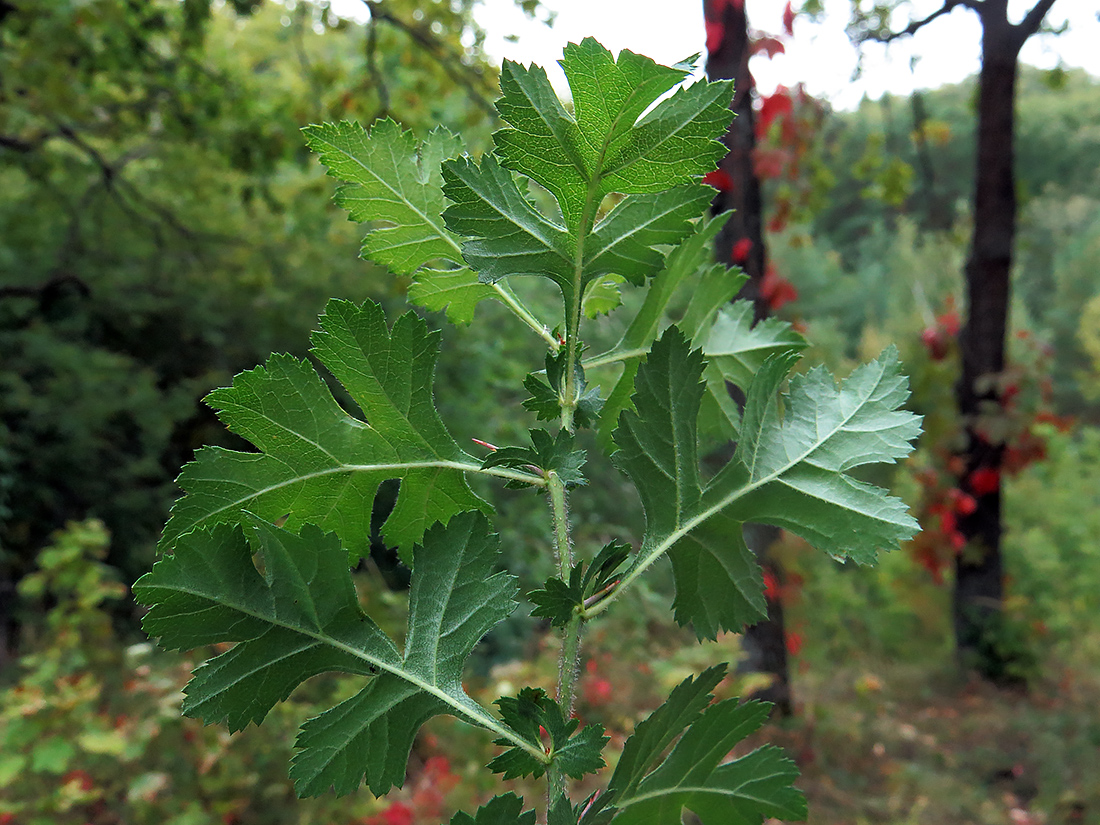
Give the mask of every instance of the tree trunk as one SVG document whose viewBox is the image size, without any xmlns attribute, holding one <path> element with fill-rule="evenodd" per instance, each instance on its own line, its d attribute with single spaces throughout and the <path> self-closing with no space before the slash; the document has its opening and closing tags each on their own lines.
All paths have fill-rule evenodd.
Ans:
<svg viewBox="0 0 1100 825">
<path fill-rule="evenodd" d="M 993 4 L 983 12 L 982 64 L 979 79 L 978 118 L 973 238 L 965 271 L 968 312 L 960 340 L 962 369 L 956 396 L 966 431 L 965 468 L 959 485 L 973 493 L 978 509 L 958 522 L 967 544 L 957 559 L 953 608 L 956 645 L 962 663 L 997 681 L 1010 676 L 1010 655 L 1000 646 L 1004 589 L 1003 584 L 1000 474 L 1004 444 L 994 443 L 978 429 L 976 418 L 982 407 L 1000 403 L 997 378 L 1004 369 L 1011 269 L 1016 227 L 1016 206 L 1013 151 L 1015 91 L 1021 40 L 1002 9 Z"/>
<path fill-rule="evenodd" d="M 769 307 L 760 290 L 766 266 L 766 253 L 762 231 L 763 211 L 760 182 L 755 173 L 753 156 L 756 144 L 753 81 L 748 68 L 750 44 L 744 0 L 704 0 L 704 12 L 707 23 L 708 51 L 706 70 L 708 79 L 734 79 L 735 91 L 732 108 L 736 116 L 723 140 L 729 151 L 718 166 L 725 174 L 713 203 L 713 211 L 717 213 L 732 209 L 733 214 L 716 240 L 716 257 L 722 263 L 732 263 L 734 245 L 746 238 L 749 243 L 747 253 L 737 260 L 749 278 L 738 297 L 754 301 L 754 324 L 768 315 Z M 790 716 L 792 710 L 791 693 L 781 599 L 768 600 L 768 618 L 746 629 L 742 641 L 747 657 L 742 667 L 750 671 L 767 673 L 773 677 L 772 685 L 757 694 L 758 698 L 773 702 L 777 713 Z M 764 568 L 778 582 L 782 582 L 782 572 L 766 552 L 779 536 L 778 528 L 766 525 L 745 525 L 746 542 Z"/>
</svg>

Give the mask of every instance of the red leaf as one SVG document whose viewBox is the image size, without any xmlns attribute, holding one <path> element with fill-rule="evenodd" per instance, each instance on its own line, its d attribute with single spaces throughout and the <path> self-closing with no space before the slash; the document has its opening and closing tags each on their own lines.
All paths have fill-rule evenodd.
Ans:
<svg viewBox="0 0 1100 825">
<path fill-rule="evenodd" d="M 707 52 L 712 54 L 720 48 L 724 38 L 724 25 L 719 21 L 713 21 L 707 18 L 705 21 L 706 43 L 706 48 Z"/>
<path fill-rule="evenodd" d="M 733 180 L 730 175 L 723 169 L 716 169 L 703 176 L 702 183 L 712 186 L 720 191 L 728 191 L 734 188 Z"/>
<path fill-rule="evenodd" d="M 769 265 L 760 283 L 760 293 L 772 311 L 776 311 L 787 303 L 797 299 L 798 295 L 797 289 L 786 279 L 778 275 L 774 267 Z"/>
<path fill-rule="evenodd" d="M 789 156 L 785 150 L 779 149 L 757 147 L 753 153 L 753 162 L 754 172 L 759 179 L 769 179 L 781 177 Z"/>
<path fill-rule="evenodd" d="M 948 335 L 953 338 L 957 336 L 961 328 L 961 324 L 959 316 L 957 312 L 952 310 L 943 313 L 937 317 L 937 324 Z"/>
<path fill-rule="evenodd" d="M 795 14 L 792 8 L 792 4 L 788 1 L 785 6 L 783 14 L 783 26 L 785 31 L 788 35 L 793 36 L 793 23 Z"/>
<path fill-rule="evenodd" d="M 750 44 L 750 56 L 763 53 L 772 59 L 775 55 L 785 53 L 785 49 L 784 45 L 778 38 L 767 35 L 762 35 L 753 39 Z"/>
<path fill-rule="evenodd" d="M 977 500 L 972 496 L 956 488 L 949 491 L 949 495 L 954 502 L 954 511 L 958 514 L 964 516 L 973 514 L 977 508 Z"/>
<path fill-rule="evenodd" d="M 977 496 L 987 495 L 997 491 L 1000 486 L 1000 474 L 998 470 L 988 467 L 979 467 L 970 473 L 968 480 L 968 485 L 973 494 Z"/>
<path fill-rule="evenodd" d="M 928 327 L 921 334 L 921 341 L 928 350 L 931 358 L 936 361 L 942 360 L 948 355 L 948 343 L 943 334 L 941 329 L 936 327 Z"/>
<path fill-rule="evenodd" d="M 776 601 L 780 595 L 780 589 L 776 578 L 774 574 L 771 570 L 765 569 L 763 572 L 763 578 L 765 590 L 764 595 L 768 601 Z"/>
<path fill-rule="evenodd" d="M 414 825 L 414 815 L 412 810 L 407 806 L 400 802 L 394 802 L 382 812 L 381 816 L 380 825 Z"/>
<path fill-rule="evenodd" d="M 600 706 L 605 704 L 612 698 L 613 692 L 613 687 L 610 681 L 605 678 L 599 677 L 591 679 L 585 679 L 583 691 L 585 700 L 589 705 L 596 706 Z"/>
<path fill-rule="evenodd" d="M 786 635 L 786 647 L 789 654 L 796 657 L 803 647 L 803 639 L 800 633 L 795 632 L 791 632 Z"/>
<path fill-rule="evenodd" d="M 762 98 L 762 104 L 758 114 L 757 131 L 760 136 L 766 133 L 771 124 L 780 116 L 789 116 L 793 110 L 793 102 L 788 90 L 783 86 L 779 86 L 774 94 Z"/>
<path fill-rule="evenodd" d="M 733 244 L 731 257 L 732 261 L 738 264 L 743 264 L 747 259 L 754 245 L 752 240 L 747 237 L 742 237 Z"/>
</svg>

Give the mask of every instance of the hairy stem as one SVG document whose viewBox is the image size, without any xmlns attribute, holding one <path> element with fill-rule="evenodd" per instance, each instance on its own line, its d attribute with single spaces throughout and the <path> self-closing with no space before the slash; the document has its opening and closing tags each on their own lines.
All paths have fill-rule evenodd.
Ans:
<svg viewBox="0 0 1100 825">
<path fill-rule="evenodd" d="M 567 718 L 572 715 L 574 692 L 579 663 L 581 633 L 584 619 L 579 615 L 575 615 L 564 629 L 559 657 L 559 677 L 557 693 L 557 700 Z M 549 493 L 554 532 L 554 542 L 560 575 L 563 581 L 567 581 L 572 568 L 572 551 L 564 484 L 556 471 L 547 472 L 547 488 Z M 556 764 L 552 763 L 548 773 L 548 806 L 552 806 L 558 797 L 566 793 L 565 776 Z"/>
<path fill-rule="evenodd" d="M 575 254 L 571 301 L 566 305 L 566 358 L 564 395 L 562 405 L 561 426 L 571 434 L 574 430 L 573 419 L 578 400 L 575 371 L 580 339 L 579 332 L 583 294 L 584 246 L 587 235 L 593 227 L 595 215 L 600 199 L 598 186 L 594 179 L 589 185 L 587 198 L 580 217 L 577 234 L 577 248 Z"/>
</svg>

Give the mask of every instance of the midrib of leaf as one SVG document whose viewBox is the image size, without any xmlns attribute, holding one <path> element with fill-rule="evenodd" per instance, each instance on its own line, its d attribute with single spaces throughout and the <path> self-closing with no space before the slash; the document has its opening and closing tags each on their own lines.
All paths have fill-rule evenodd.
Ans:
<svg viewBox="0 0 1100 825">
<path fill-rule="evenodd" d="M 461 247 L 445 229 L 440 226 L 437 219 L 432 219 L 406 197 L 353 155 L 330 141 L 323 141 L 330 147 L 346 157 L 393 194 L 397 200 L 405 204 L 429 226 L 434 230 L 437 236 L 445 241 L 455 252 L 454 262 L 462 262 Z M 538 334 L 556 351 L 558 343 L 541 322 L 508 290 L 501 283 L 497 282 L 490 285 L 507 307 L 529 327 Z"/>
<path fill-rule="evenodd" d="M 331 475 L 346 473 L 428 468 L 455 469 L 465 472 L 476 473 L 519 481 L 536 486 L 545 486 L 546 482 L 542 477 L 507 468 L 499 467 L 483 468 L 479 465 L 452 461 L 403 462 L 387 464 L 345 464 L 334 459 L 340 466 L 297 475 L 293 478 L 263 487 L 235 501 L 210 511 L 205 515 L 203 520 L 207 521 L 215 514 L 233 509 L 239 509 L 241 505 L 257 497 L 300 482 Z"/>
<path fill-rule="evenodd" d="M 614 807 L 619 810 L 623 810 L 637 803 L 675 794 L 705 794 L 726 797 L 733 797 L 752 800 L 763 805 L 771 804 L 772 800 L 749 795 L 740 791 L 713 787 L 689 785 L 678 785 L 671 787 L 650 791 L 633 797 L 621 803 L 614 803 Z"/>
<path fill-rule="evenodd" d="M 543 750 L 532 745 L 524 739 L 501 724 L 476 704 L 467 705 L 431 683 L 424 680 L 413 673 L 357 648 L 318 632 L 285 622 L 251 609 L 245 605 L 225 600 L 220 604 L 226 604 L 236 610 L 269 625 L 277 627 L 311 638 L 318 644 L 330 646 L 394 675 L 439 699 L 452 708 L 476 723 L 527 751 L 541 761 L 549 761 Z M 177 585 L 171 590 L 201 599 L 210 599 L 209 594 Z M 433 677 L 434 673 L 434 663 L 438 658 L 437 654 L 433 659 Z M 438 655 L 438 644 L 434 650 Z"/>
<path fill-rule="evenodd" d="M 586 619 L 605 611 L 618 597 L 629 586 L 677 542 L 705 521 L 716 515 L 739 499 L 761 487 L 776 480 L 806 458 L 840 430 L 868 403 L 865 395 L 848 416 L 843 419 L 823 437 L 814 442 L 808 449 L 772 473 L 737 489 L 683 524 L 651 549 L 622 579 L 619 585 L 602 600 L 583 612 Z M 754 465 L 756 452 L 754 449 Z"/>
<path fill-rule="evenodd" d="M 569 407 L 562 411 L 562 423 L 567 431 L 573 432 L 573 413 L 576 404 L 575 373 L 577 342 L 579 334 L 583 293 L 584 253 L 585 240 L 595 224 L 593 212 L 598 200 L 602 200 L 603 164 L 613 135 L 623 115 L 621 109 L 604 138 L 598 154 L 593 174 L 589 177 L 585 202 L 579 222 L 574 264 L 572 305 L 567 332 L 566 390 L 565 395 Z"/>
<path fill-rule="evenodd" d="M 612 168 L 605 170 L 603 174 L 608 175 L 614 174 L 620 170 L 625 168 L 638 160 L 642 155 L 652 152 L 655 146 L 663 145 L 682 131 L 687 126 L 691 124 L 696 115 L 693 114 L 681 120 L 674 130 L 670 131 L 658 144 L 651 145 L 647 145 L 644 150 L 638 149 L 630 156 L 624 157 L 618 165 Z M 652 111 L 657 111 L 655 107 Z"/>
</svg>

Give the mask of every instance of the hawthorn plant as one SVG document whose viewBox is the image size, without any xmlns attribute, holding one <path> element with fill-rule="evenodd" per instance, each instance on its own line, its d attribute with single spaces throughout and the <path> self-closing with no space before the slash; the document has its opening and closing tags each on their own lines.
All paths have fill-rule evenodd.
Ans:
<svg viewBox="0 0 1100 825">
<path fill-rule="evenodd" d="M 892 348 L 839 385 L 821 368 L 791 376 L 805 341 L 777 319 L 752 326 L 751 304 L 729 303 L 744 277 L 710 261 L 710 245 L 729 214 L 706 218 L 714 190 L 700 182 L 720 157 L 732 92 L 729 82 L 685 82 L 692 65 L 663 66 L 625 50 L 617 58 L 592 39 L 568 46 L 561 62 L 572 90 L 572 112 L 562 106 L 541 68 L 504 63 L 494 150 L 476 161 L 463 154 L 460 139 L 439 128 L 419 144 L 394 122 L 325 124 L 306 128 L 308 142 L 341 185 L 336 200 L 369 227 L 362 253 L 411 281 L 410 300 L 468 324 L 480 300 L 500 300 L 533 335 L 525 409 L 550 429 L 532 427 L 529 444 L 493 449 L 485 460 L 461 450 L 434 408 L 432 383 L 440 336 L 411 311 L 389 325 L 380 306 L 332 300 L 313 335 L 313 353 L 356 404 L 344 409 L 311 363 L 279 354 L 207 397 L 228 427 L 254 444 L 255 453 L 203 448 L 179 478 L 184 491 L 163 533 L 160 562 L 134 585 L 148 633 L 173 650 L 230 642 L 234 646 L 195 669 L 182 712 L 237 730 L 257 722 L 308 677 L 331 670 L 363 678 L 360 692 L 302 725 L 290 769 L 298 794 L 351 793 L 364 784 L 377 796 L 402 783 L 414 738 L 426 719 L 448 713 L 484 730 L 501 749 L 487 767 L 505 778 L 546 776 L 548 823 L 679 823 L 685 807 L 709 825 L 805 817 L 794 764 L 771 746 L 728 760 L 731 749 L 766 720 L 766 704 L 711 699 L 726 670 L 722 663 L 684 681 L 628 738 L 604 789 L 574 804 L 569 781 L 603 769 L 604 728 L 572 717 L 582 634 L 664 556 L 670 557 L 675 587 L 673 619 L 706 639 L 766 615 L 763 578 L 741 535 L 744 521 L 770 523 L 797 533 L 835 557 L 867 564 L 918 530 L 901 501 L 847 474 L 857 466 L 905 457 L 919 431 L 919 417 L 899 408 L 909 391 Z M 475 474 L 544 494 L 559 574 L 525 597 L 562 635 L 557 693 L 527 687 L 484 707 L 462 689 L 463 664 L 481 638 L 517 608 L 517 580 L 507 572 L 489 520 L 492 510 L 466 483 Z M 567 500 L 583 493 L 587 455 L 575 438 L 582 427 L 596 430 L 595 444 L 637 487 L 647 522 L 639 542 L 613 541 L 601 549 L 573 546 Z M 368 550 L 372 504 L 381 482 L 397 479 L 400 491 L 381 532 L 412 570 L 407 631 L 401 646 L 384 633 L 357 597 L 350 570 Z M 582 333 L 623 287 L 647 291 L 619 344 L 603 354 L 587 355 Z M 452 825 L 534 823 L 536 813 L 510 792 L 451 820 Z M 531 275 L 552 281 L 563 299 L 560 319 L 542 319 L 512 291 L 511 278 Z M 736 450 L 723 468 L 707 476 L 698 461 L 703 432 L 736 438 Z M 691 298 L 675 326 L 663 321 L 672 292 L 690 282 Z M 613 388 L 605 398 L 588 378 L 605 373 Z M 729 384 L 742 389 L 743 408 L 730 401 Z"/>
</svg>

